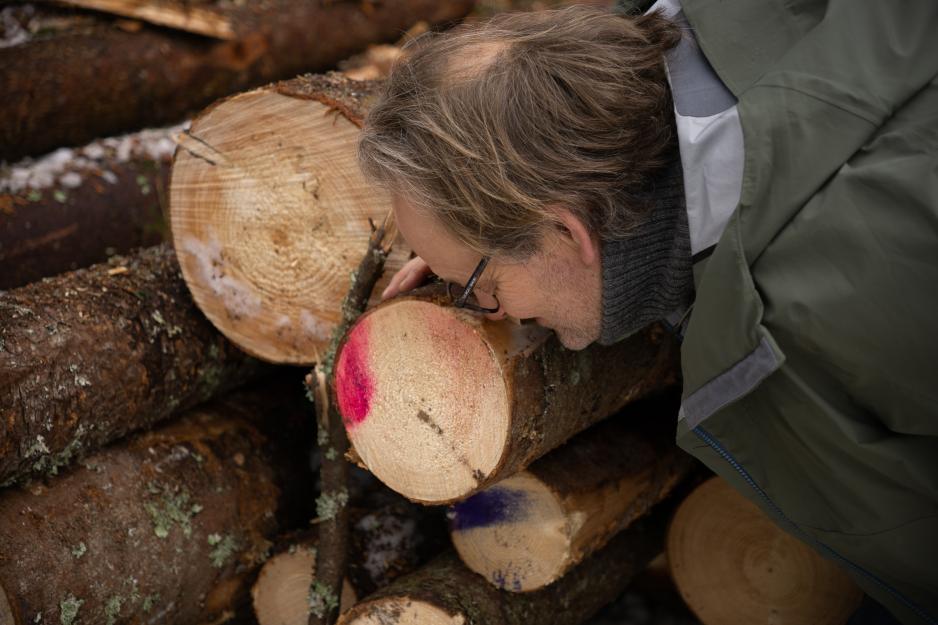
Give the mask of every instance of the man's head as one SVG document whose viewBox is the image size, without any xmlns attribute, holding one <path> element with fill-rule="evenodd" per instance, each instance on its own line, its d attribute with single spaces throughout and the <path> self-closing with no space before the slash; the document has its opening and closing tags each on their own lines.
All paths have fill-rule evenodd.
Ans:
<svg viewBox="0 0 938 625">
<path fill-rule="evenodd" d="M 639 199 L 648 179 L 663 166 L 674 145 L 673 116 L 662 56 L 681 36 L 675 26 L 656 15 L 629 19 L 584 6 L 561 10 L 510 14 L 418 40 L 394 69 L 382 98 L 370 111 L 359 143 L 360 159 L 365 173 L 391 190 L 401 232 L 416 252 L 444 279 L 464 283 L 483 255 L 493 258 L 477 286 L 481 301 L 496 293 L 503 312 L 519 318 L 530 318 L 555 329 L 566 346 L 580 349 L 599 337 L 601 317 L 601 241 L 625 236 L 641 218 L 645 207 Z"/>
</svg>

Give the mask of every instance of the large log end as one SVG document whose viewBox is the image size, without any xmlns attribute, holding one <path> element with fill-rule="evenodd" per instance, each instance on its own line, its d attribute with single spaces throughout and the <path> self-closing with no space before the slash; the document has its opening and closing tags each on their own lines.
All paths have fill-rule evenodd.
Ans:
<svg viewBox="0 0 938 625">
<path fill-rule="evenodd" d="M 195 119 L 182 139 L 174 161 L 170 196 L 172 233 L 183 274 L 198 306 L 219 330 L 245 351 L 265 360 L 278 363 L 311 364 L 319 360 L 340 317 L 340 303 L 350 287 L 352 274 L 371 233 L 369 219 L 377 221 L 391 208 L 388 193 L 368 182 L 358 168 L 356 157 L 359 117 L 365 96 L 376 88 L 373 83 L 359 83 L 331 75 L 304 77 L 222 100 Z M 388 276 L 403 264 L 409 251 L 400 241 L 387 264 Z"/>
<path fill-rule="evenodd" d="M 335 372 L 337 400 L 350 440 L 365 466 L 392 489 L 416 501 L 435 503 L 459 499 L 483 484 L 499 465 L 508 442 L 512 400 L 505 382 L 504 359 L 487 331 L 493 323 L 453 308 L 418 299 L 402 298 L 364 315 L 349 333 L 337 357 Z M 518 343 L 530 338 L 527 326 L 515 326 Z"/>
</svg>

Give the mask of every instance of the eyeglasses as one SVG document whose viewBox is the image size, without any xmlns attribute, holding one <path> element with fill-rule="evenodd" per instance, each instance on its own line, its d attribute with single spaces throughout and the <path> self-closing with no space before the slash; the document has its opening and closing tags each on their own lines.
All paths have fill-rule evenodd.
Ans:
<svg viewBox="0 0 938 625">
<path fill-rule="evenodd" d="M 484 307 L 479 304 L 477 298 L 471 294 L 477 282 L 487 265 L 490 259 L 489 257 L 483 257 L 472 274 L 467 283 L 458 297 L 454 294 L 454 288 L 459 286 L 449 282 L 446 283 L 447 293 L 451 299 L 453 304 L 456 308 L 463 308 L 478 312 L 491 314 L 500 311 L 500 304 L 495 296 L 491 296 L 496 300 L 496 307 L 492 308 Z"/>
</svg>

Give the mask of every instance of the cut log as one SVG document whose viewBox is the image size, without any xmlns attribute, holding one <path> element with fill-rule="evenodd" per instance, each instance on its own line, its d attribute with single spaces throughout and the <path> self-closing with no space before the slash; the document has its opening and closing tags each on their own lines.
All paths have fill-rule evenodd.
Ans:
<svg viewBox="0 0 938 625">
<path fill-rule="evenodd" d="M 164 244 L 128 257 L 112 257 L 111 261 L 0 294 L 0 482 L 9 482 L 32 473 L 51 474 L 74 459 L 128 433 L 156 423 L 181 410 L 204 401 L 263 373 L 267 368 L 234 347 L 213 329 L 191 302 L 171 248 Z"/>
<path fill-rule="evenodd" d="M 337 73 L 303 77 L 229 98 L 197 117 L 177 152 L 171 181 L 171 225 L 182 270 L 196 303 L 219 330 L 248 353 L 272 362 L 310 364 L 320 359 L 341 316 L 341 303 L 371 233 L 370 218 L 378 224 L 391 208 L 388 193 L 366 182 L 357 165 L 356 150 L 359 128 L 368 102 L 377 93 L 378 83 L 353 81 Z M 399 238 L 386 265 L 385 277 L 376 290 L 378 294 L 410 252 Z"/>
<path fill-rule="evenodd" d="M 102 17 L 95 26 L 67 31 L 0 49 L 0 140 L 0 160 L 13 160 L 149 126 L 175 123 L 221 96 L 305 72 L 323 70 L 373 43 L 393 41 L 420 19 L 438 25 L 461 17 L 472 7 L 472 0 L 441 2 L 434 0 L 387 0 L 379 3 L 272 0 L 252 5 L 249 27 L 233 41 L 218 41 L 146 26 L 133 33 L 120 30 Z"/>
<path fill-rule="evenodd" d="M 245 2 L 226 4 L 202 1 L 178 0 L 55 0 L 64 5 L 96 10 L 198 34 L 224 39 L 236 39 L 236 21 L 239 15 L 247 13 Z"/>
<path fill-rule="evenodd" d="M 704 625 L 747 625 L 755 623 L 843 625 L 859 605 L 862 593 L 845 572 L 773 523 L 758 507 L 736 491 L 723 478 L 715 477 L 701 485 L 683 501 L 675 515 L 667 535 L 667 554 L 674 580 L 684 600 Z"/>
<path fill-rule="evenodd" d="M 310 537 L 305 540 L 292 544 L 287 549 L 279 551 L 270 557 L 261 569 L 252 590 L 253 607 L 255 616 L 259 625 L 305 625 L 308 621 L 310 588 L 315 577 L 316 538 Z M 339 601 L 339 610 L 344 612 L 357 602 L 358 596 L 351 584 L 345 579 Z"/>
<path fill-rule="evenodd" d="M 383 625 L 390 623 L 430 625 L 579 625 L 606 604 L 613 600 L 662 548 L 665 524 L 671 509 L 665 506 L 619 534 L 603 549 L 581 563 L 548 588 L 527 593 L 512 593 L 499 590 L 465 567 L 455 553 L 450 552 L 410 575 L 405 576 L 356 605 L 340 619 L 340 625 Z"/>
<path fill-rule="evenodd" d="M 11 625 L 42 623 L 218 623 L 248 599 L 249 581 L 283 524 L 299 521 L 287 510 L 289 500 L 303 495 L 313 478 L 299 466 L 304 457 L 280 446 L 284 441 L 264 436 L 254 424 L 264 420 L 285 425 L 269 394 L 264 402 L 237 401 L 195 410 L 182 419 L 160 429 L 139 435 L 87 457 L 83 463 L 43 485 L 36 482 L 3 491 L 0 501 L 0 606 L 7 604 Z M 264 405 L 264 412 L 247 415 L 245 406 Z"/>
<path fill-rule="evenodd" d="M 350 539 L 349 574 L 342 593 L 339 609 L 343 612 L 355 604 L 356 600 L 386 586 L 402 575 L 413 571 L 431 557 L 440 553 L 444 544 L 441 519 L 428 508 L 398 501 L 371 511 L 353 508 Z M 315 569 L 316 537 L 315 530 L 284 537 L 261 570 L 252 590 L 254 611 L 259 625 L 306 625 L 309 614 L 309 593 Z"/>
<path fill-rule="evenodd" d="M 167 203 L 169 173 L 176 138 L 183 126 L 149 130 L 97 141 L 76 149 L 62 148 L 40 159 L 26 159 L 10 166 L 0 167 L 0 289 L 15 288 L 43 278 L 104 261 L 110 255 L 160 243 L 166 230 L 163 215 Z"/>
<path fill-rule="evenodd" d="M 674 385 L 678 375 L 678 348 L 671 335 L 656 324 L 610 347 L 595 345 L 578 352 L 565 350 L 553 334 L 532 324 L 518 325 L 506 320 L 495 323 L 422 294 L 396 298 L 365 313 L 347 335 L 335 363 L 337 402 L 354 449 L 364 466 L 395 491 L 417 502 L 438 504 L 455 502 L 519 471 L 581 431 L 638 398 Z"/>
<path fill-rule="evenodd" d="M 616 534 L 664 499 L 693 468 L 693 460 L 674 445 L 674 426 L 677 410 L 644 403 L 585 431 L 525 469 L 453 506 L 450 512 L 452 542 L 465 564 L 500 588 L 516 592 L 537 590 L 559 579 L 565 572 L 605 544 Z"/>
</svg>

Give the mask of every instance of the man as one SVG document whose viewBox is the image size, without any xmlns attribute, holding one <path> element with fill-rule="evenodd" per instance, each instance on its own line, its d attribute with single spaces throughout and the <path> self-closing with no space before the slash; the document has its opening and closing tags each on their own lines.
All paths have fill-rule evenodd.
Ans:
<svg viewBox="0 0 938 625">
<path fill-rule="evenodd" d="M 660 318 L 682 335 L 683 394 L 677 442 L 757 503 L 774 521 L 843 566 L 864 590 L 905 623 L 938 623 L 938 299 L 938 4 L 807 0 L 795 3 L 772 0 L 662 0 L 643 16 L 624 18 L 585 8 L 510 16 L 421 41 L 395 70 L 361 134 L 360 155 L 364 172 L 390 189 L 401 232 L 418 255 L 393 278 L 385 297 L 413 288 L 432 272 L 475 293 L 475 307 L 496 318 L 505 314 L 551 327 L 570 350 L 618 340 Z"/>
</svg>

